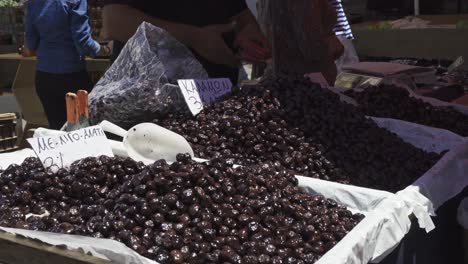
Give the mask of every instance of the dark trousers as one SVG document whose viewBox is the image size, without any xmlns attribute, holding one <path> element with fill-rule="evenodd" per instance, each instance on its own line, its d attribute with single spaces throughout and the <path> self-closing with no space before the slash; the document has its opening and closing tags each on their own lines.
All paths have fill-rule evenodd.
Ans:
<svg viewBox="0 0 468 264">
<path fill-rule="evenodd" d="M 86 90 L 90 93 L 92 86 L 89 76 L 86 71 L 76 72 L 77 73 L 56 74 L 48 73 L 40 71 L 36 71 L 36 77 L 35 81 L 36 87 L 36 91 L 42 103 L 49 122 L 49 128 L 58 130 L 66 123 L 66 104 L 65 97 L 68 92 L 73 92 L 75 93 L 79 90 Z"/>
<path fill-rule="evenodd" d="M 110 58 L 111 64 L 115 63 L 114 62 L 117 58 L 125 45 L 125 43 L 115 40 L 113 42 L 113 46 L 112 55 L 111 53 Z"/>
</svg>

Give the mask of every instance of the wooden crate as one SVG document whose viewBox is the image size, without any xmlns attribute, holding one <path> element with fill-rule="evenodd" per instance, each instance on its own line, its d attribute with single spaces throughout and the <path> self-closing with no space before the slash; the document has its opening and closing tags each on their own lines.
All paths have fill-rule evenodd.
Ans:
<svg viewBox="0 0 468 264">
<path fill-rule="evenodd" d="M 17 144 L 18 138 L 16 132 L 16 115 L 12 113 L 7 113 L 5 114 L 0 114 L 0 153 L 5 152 L 16 150 L 18 148 Z"/>
<path fill-rule="evenodd" d="M 76 250 L 68 250 L 64 248 L 46 244 L 42 242 L 22 237 L 7 233 L 0 232 L 0 263 L 7 264 L 57 264 L 61 263 L 74 264 L 107 264 L 111 263 L 110 261 L 85 254 Z"/>
</svg>

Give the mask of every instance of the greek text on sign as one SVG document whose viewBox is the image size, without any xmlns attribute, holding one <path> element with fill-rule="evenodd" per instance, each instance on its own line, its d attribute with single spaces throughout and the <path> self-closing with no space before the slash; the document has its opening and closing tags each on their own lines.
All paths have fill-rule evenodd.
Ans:
<svg viewBox="0 0 468 264">
<path fill-rule="evenodd" d="M 41 161 L 45 168 L 55 172 L 62 168 L 67 168 L 75 161 L 88 157 L 98 157 L 102 155 L 113 157 L 113 153 L 109 143 L 101 127 L 97 126 L 92 126 L 58 136 L 30 138 L 28 142 L 32 147 L 38 157 Z"/>
<path fill-rule="evenodd" d="M 196 80 L 192 79 L 182 80 L 178 80 L 178 83 L 187 104 L 189 108 L 193 115 L 197 115 L 204 107 L 215 102 L 218 98 L 232 91 L 232 84 L 230 80 L 226 78 L 219 78 L 217 79 Z"/>
</svg>

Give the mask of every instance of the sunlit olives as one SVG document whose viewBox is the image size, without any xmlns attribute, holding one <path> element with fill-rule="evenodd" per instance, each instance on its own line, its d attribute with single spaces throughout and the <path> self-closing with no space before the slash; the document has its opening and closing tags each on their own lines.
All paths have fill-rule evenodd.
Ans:
<svg viewBox="0 0 468 264">
<path fill-rule="evenodd" d="M 35 178 L 36 173 L 45 173 L 37 159 L 28 159 L 20 166 L 12 166 L 0 174 L 0 178 L 9 178 L 11 174 L 23 176 L 15 180 L 17 186 L 13 192 L 2 193 L 0 201 L 0 223 L 9 227 L 113 239 L 122 242 L 140 254 L 162 263 L 312 263 L 316 261 L 349 232 L 364 216 L 352 213 L 334 201 L 320 196 L 312 196 L 299 188 L 293 173 L 270 162 L 247 167 L 233 168 L 233 162 L 222 159 L 215 159 L 208 163 L 196 163 L 186 154 L 179 154 L 175 165 L 170 166 L 161 160 L 147 167 L 128 159 L 103 157 L 85 159 L 74 163 L 68 171 L 60 171 L 67 177 L 60 177 L 53 173 L 46 173 L 47 179 L 53 179 L 56 183 L 45 188 L 31 188 L 31 183 L 25 184 L 30 178 Z M 25 219 L 26 214 L 31 211 L 37 215 L 49 212 L 50 216 L 35 216 Z M 75 188 L 87 191 L 87 197 L 79 198 Z M 180 170 L 189 171 L 182 181 L 178 177 Z"/>
<path fill-rule="evenodd" d="M 369 86 L 363 91 L 358 92 L 351 90 L 345 94 L 352 97 L 359 103 L 359 109 L 370 116 L 399 119 L 425 125 L 449 130 L 464 137 L 468 136 L 468 116 L 451 107 L 438 106 L 436 107 L 420 99 L 412 97 L 407 90 L 392 85 Z"/>
<path fill-rule="evenodd" d="M 228 98 L 205 109 L 195 117 L 186 113 L 173 113 L 153 121 L 184 136 L 192 146 L 197 157 L 209 159 L 224 158 L 240 165 L 251 165 L 269 161 L 288 170 L 293 170 L 298 175 L 395 192 L 405 188 L 421 176 L 435 164 L 440 156 L 433 153 L 427 153 L 404 142 L 395 135 L 384 129 L 380 128 L 355 107 L 341 102 L 339 96 L 302 77 L 284 76 L 268 78 L 256 85 L 245 86 Z M 398 108 L 402 112 L 417 112 L 424 115 L 425 111 L 416 111 L 402 106 Z M 229 195 L 233 191 L 230 185 L 222 185 L 224 193 Z M 392 104 L 381 104 L 379 109 L 396 109 Z M 210 174 L 213 178 L 217 179 L 220 168 L 216 167 Z M 468 122 L 451 122 L 457 126 L 467 126 Z M 381 100 L 376 97 L 375 105 Z"/>
</svg>

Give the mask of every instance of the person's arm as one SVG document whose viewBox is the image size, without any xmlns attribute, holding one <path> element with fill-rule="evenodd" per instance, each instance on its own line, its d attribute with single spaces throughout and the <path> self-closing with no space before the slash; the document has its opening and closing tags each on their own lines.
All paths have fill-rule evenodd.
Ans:
<svg viewBox="0 0 468 264">
<path fill-rule="evenodd" d="M 215 25 L 204 27 L 198 27 L 169 21 L 150 16 L 139 10 L 124 4 L 109 4 L 104 7 L 103 14 L 103 25 L 104 35 L 106 39 L 125 42 L 133 36 L 141 22 L 147 22 L 166 30 L 180 42 L 196 51 L 202 56 L 214 63 L 229 65 L 233 66 L 238 64 L 238 60 L 224 42 L 222 36 L 223 34 L 234 30 L 234 25 L 229 24 L 225 25 Z"/>
<path fill-rule="evenodd" d="M 89 19 L 87 15 L 87 4 L 86 0 L 78 0 L 74 3 L 70 4 L 71 26 L 70 30 L 71 30 L 73 40 L 76 48 L 81 56 L 90 56 L 94 57 L 100 52 L 101 48 L 98 42 L 93 39 L 91 35 L 91 29 L 89 23 Z"/>
<path fill-rule="evenodd" d="M 31 4 L 28 4 L 26 20 L 25 44 L 25 50 L 34 51 L 36 51 L 39 45 L 40 39 L 39 34 L 35 26 L 34 25 L 32 8 L 30 8 Z"/>
<path fill-rule="evenodd" d="M 235 42 L 235 46 L 240 49 L 240 55 L 243 60 L 250 62 L 261 62 L 266 60 L 271 57 L 270 46 L 257 21 L 250 10 L 248 8 L 231 18 L 236 24 L 236 30 L 237 32 Z"/>
</svg>

